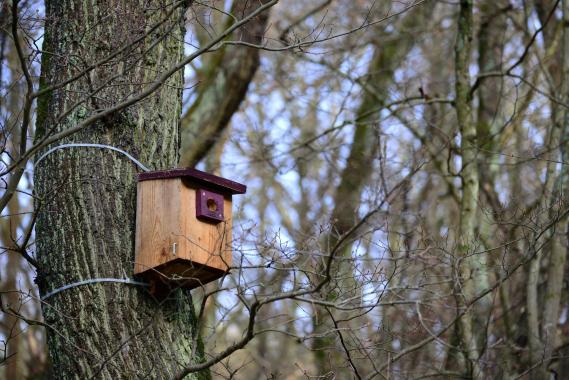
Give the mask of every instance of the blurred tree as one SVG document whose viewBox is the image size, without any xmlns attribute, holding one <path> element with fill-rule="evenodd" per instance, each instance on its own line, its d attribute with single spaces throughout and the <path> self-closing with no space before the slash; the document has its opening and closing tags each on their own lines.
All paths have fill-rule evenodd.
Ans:
<svg viewBox="0 0 569 380">
<path fill-rule="evenodd" d="M 240 45 L 225 45 L 206 59 L 199 71 L 198 76 L 200 83 L 197 88 L 197 93 L 193 102 L 182 118 L 182 143 L 180 165 L 194 167 L 212 148 L 220 139 L 232 116 L 237 110 L 244 98 L 250 83 L 259 65 L 259 48 Z M 254 45 L 262 45 L 264 35 L 269 15 L 268 11 L 262 13 L 226 38 L 230 41 L 237 41 Z M 227 21 L 228 26 L 259 8 L 265 1 L 234 1 L 230 10 L 231 17 Z M 201 22 L 197 28 L 200 45 L 205 45 L 209 39 L 207 35 L 209 25 Z"/>
</svg>

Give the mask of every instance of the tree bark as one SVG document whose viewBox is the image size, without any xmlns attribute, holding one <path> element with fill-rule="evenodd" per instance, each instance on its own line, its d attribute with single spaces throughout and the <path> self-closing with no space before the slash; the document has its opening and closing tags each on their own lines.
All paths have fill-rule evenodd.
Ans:
<svg viewBox="0 0 569 380">
<path fill-rule="evenodd" d="M 47 1 L 40 89 L 71 77 L 92 64 L 128 45 L 124 52 L 81 78 L 45 95 L 38 101 L 37 138 L 71 127 L 98 110 L 109 107 L 137 92 L 183 57 L 183 2 L 166 3 L 156 0 L 122 1 L 116 0 L 81 3 L 71 0 Z M 93 283 L 61 291 L 42 302 L 45 322 L 52 327 L 48 330 L 48 345 L 54 373 L 58 379 L 79 378 L 123 379 L 142 378 L 171 378 L 185 365 L 199 357 L 191 297 L 183 291 L 174 291 L 164 302 L 157 302 L 144 288 L 118 283 Z M 41 202 L 36 203 L 38 217 L 36 229 L 37 255 L 40 265 L 37 280 L 42 296 L 55 289 L 82 280 L 104 278 L 131 278 L 133 274 L 136 184 L 136 166 L 123 156 L 105 149 L 74 148 L 54 151 L 35 166 L 35 194 Z M 110 145 L 128 151 L 153 170 L 177 166 L 179 149 L 178 129 L 181 116 L 182 72 L 178 72 L 148 98 L 66 139 L 60 143 L 97 143 Z M 58 116 L 68 109 L 73 109 L 62 121 Z M 100 87 L 94 96 L 86 96 Z M 147 37 L 135 42 L 147 32 Z"/>
<path fill-rule="evenodd" d="M 529 355 L 530 365 L 535 367 L 530 373 L 530 379 L 540 380 L 550 378 L 548 368 L 557 343 L 557 327 L 559 316 L 565 265 L 567 258 L 567 232 L 569 224 L 566 216 L 556 221 L 553 230 L 540 239 L 536 245 L 543 248 L 535 253 L 535 257 L 530 263 L 527 290 Z M 551 124 L 548 140 L 548 146 L 561 148 L 553 149 L 544 156 L 548 161 L 543 196 L 547 201 L 548 212 L 544 212 L 540 217 L 543 226 L 555 218 L 566 209 L 567 201 L 565 194 L 569 176 L 567 170 L 563 165 L 559 171 L 555 164 L 555 160 L 567 160 L 567 138 L 569 131 L 568 112 L 563 108 L 558 106 L 555 102 L 551 102 Z M 561 22 L 562 28 L 557 27 L 561 20 L 551 17 L 557 2 L 546 0 L 535 2 L 535 8 L 543 28 L 545 50 L 548 57 L 546 68 L 550 78 L 551 93 L 558 93 L 563 102 L 568 100 L 567 92 L 569 84 L 566 77 L 569 69 L 567 55 L 569 51 L 569 38 L 567 24 Z M 540 278 L 545 264 L 547 275 L 543 290 L 539 289 Z M 563 19 L 567 20 L 567 2 L 562 2 Z M 548 244 L 543 244 L 545 240 L 549 240 Z M 561 38 L 557 37 L 560 32 Z"/>
<path fill-rule="evenodd" d="M 470 92 L 470 82 L 469 67 L 472 51 L 473 17 L 473 5 L 471 0 L 461 0 L 458 21 L 458 31 L 455 49 L 455 76 L 457 120 L 461 137 L 461 149 L 462 167 L 461 171 L 462 187 L 462 196 L 460 208 L 460 218 L 458 242 L 458 255 L 460 284 L 455 291 L 457 306 L 461 309 L 465 308 L 470 298 L 474 296 L 475 288 L 474 279 L 478 273 L 485 270 L 476 256 L 469 257 L 474 248 L 477 207 L 479 188 L 479 176 L 477 164 L 477 152 L 478 146 L 476 125 L 473 120 Z M 469 363 L 468 370 L 468 376 L 476 379 L 481 377 L 476 338 L 473 329 L 473 323 L 472 312 L 466 312 L 463 317 L 459 319 L 459 332 L 465 356 Z"/>
<path fill-rule="evenodd" d="M 4 312 L 8 309 L 16 312 L 20 312 L 22 307 L 22 302 L 21 295 L 17 292 L 18 286 L 17 276 L 21 273 L 20 264 L 21 261 L 19 253 L 12 251 L 6 251 L 7 259 L 5 274 L 5 278 L 2 279 L 2 291 L 7 292 L 0 297 L 5 318 L 2 322 L 4 327 L 2 332 L 7 346 L 7 359 L 5 363 L 1 363 L 5 366 L 5 375 L 7 379 L 19 380 L 25 378 L 24 355 L 23 350 L 24 346 L 22 337 L 23 333 L 21 326 L 20 318 L 12 312 Z M 13 242 L 17 241 L 15 233 L 20 223 L 19 211 L 20 211 L 19 203 L 17 198 L 12 198 L 7 206 L 8 214 L 14 216 L 5 217 L 0 220 L 0 241 L 3 246 L 12 249 L 16 248 Z"/>
<path fill-rule="evenodd" d="M 492 192 L 496 192 L 496 184 L 499 173 L 499 156 L 494 153 L 500 149 L 499 129 L 505 122 L 502 113 L 501 101 L 504 97 L 503 90 L 504 85 L 503 78 L 497 77 L 483 81 L 477 89 L 478 103 L 476 122 L 476 129 L 478 145 L 482 150 L 478 152 L 477 163 L 479 175 L 480 188 Z M 507 28 L 507 11 L 512 8 L 506 1 L 486 0 L 479 4 L 481 21 L 478 33 L 478 67 L 480 72 L 488 72 L 502 69 L 503 61 L 505 35 Z M 478 229 L 484 243 L 483 250 L 491 250 L 486 253 L 477 253 L 474 259 L 476 264 L 474 286 L 476 293 L 487 289 L 494 280 L 491 268 L 499 267 L 495 251 L 491 251 L 492 247 L 499 245 L 496 238 L 495 225 L 503 215 L 495 215 L 493 222 L 486 222 L 481 216 L 480 208 L 477 208 Z M 478 301 L 474 308 L 474 329 L 481 332 L 485 331 L 486 322 L 493 310 L 492 298 L 488 296 Z M 481 347 L 485 345 L 486 333 L 476 333 L 477 344 Z M 507 300 L 507 294 L 500 299 Z M 501 295 L 505 294 L 501 287 Z"/>
<path fill-rule="evenodd" d="M 540 378 L 548 377 L 547 368 L 551 360 L 558 341 L 558 325 L 560 316 L 562 293 L 568 249 L 569 233 L 569 220 L 565 215 L 557 223 L 551 244 L 544 301 L 542 328 L 543 354 L 543 364 L 540 369 Z M 561 46 L 561 64 L 558 92 L 565 103 L 569 98 L 569 57 L 569 24 L 569 6 L 567 1 L 562 1 L 563 28 Z M 553 115 L 555 124 L 560 130 L 561 139 L 560 144 L 561 161 L 566 163 L 569 158 L 568 140 L 569 136 L 569 113 L 566 108 L 555 107 Z M 568 200 L 566 194 L 569 183 L 569 172 L 564 164 L 560 171 L 554 195 L 554 208 L 557 216 L 558 209 L 562 212 L 567 209 Z"/>
</svg>

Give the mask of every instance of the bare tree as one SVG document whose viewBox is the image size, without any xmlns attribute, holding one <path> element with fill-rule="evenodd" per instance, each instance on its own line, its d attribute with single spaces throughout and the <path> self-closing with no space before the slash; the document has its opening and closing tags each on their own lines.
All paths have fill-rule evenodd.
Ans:
<svg viewBox="0 0 569 380">
<path fill-rule="evenodd" d="M 38 376 L 111 378 L 154 377 L 357 379 L 392 378 L 567 378 L 569 371 L 567 260 L 566 142 L 569 104 L 566 0 L 365 2 L 340 0 L 309 2 L 247 1 L 107 2 L 83 6 L 70 1 L 39 3 L 21 0 L 0 7 L 0 113 L 2 145 L 0 216 L 1 264 L 0 374 L 14 379 Z M 194 166 L 248 183 L 248 194 L 234 203 L 233 265 L 225 278 L 189 292 L 173 287 L 165 299 L 154 299 L 146 283 L 132 276 L 133 261 L 135 178 L 138 171 L 180 166 Z"/>
</svg>

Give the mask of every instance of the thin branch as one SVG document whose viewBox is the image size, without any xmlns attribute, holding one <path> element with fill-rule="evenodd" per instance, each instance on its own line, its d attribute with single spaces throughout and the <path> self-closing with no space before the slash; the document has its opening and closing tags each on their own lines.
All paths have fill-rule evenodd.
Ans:
<svg viewBox="0 0 569 380">
<path fill-rule="evenodd" d="M 350 351 L 346 345 L 340 328 L 331 311 L 327 308 L 326 309 L 334 325 L 336 331 L 339 337 L 341 345 L 346 355 L 348 361 L 353 370 L 355 375 L 357 379 L 361 380 L 362 378 L 351 356 Z"/>
<path fill-rule="evenodd" d="M 525 46 L 524 50 L 516 62 L 511 65 L 507 70 L 498 72 L 492 72 L 482 73 L 478 75 L 476 81 L 472 86 L 470 90 L 469 96 L 472 97 L 474 93 L 481 84 L 483 80 L 490 77 L 501 76 L 510 76 L 512 71 L 523 62 L 536 40 L 537 36 L 543 31 L 548 24 L 554 14 L 557 7 L 561 0 L 556 0 L 555 4 L 550 11 L 545 21 L 533 34 L 530 40 L 526 46 Z"/>
</svg>

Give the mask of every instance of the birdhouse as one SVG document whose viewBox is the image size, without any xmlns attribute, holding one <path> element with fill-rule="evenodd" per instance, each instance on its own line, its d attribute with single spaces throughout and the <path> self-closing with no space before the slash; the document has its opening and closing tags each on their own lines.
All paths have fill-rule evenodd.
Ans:
<svg viewBox="0 0 569 380">
<path fill-rule="evenodd" d="M 232 195 L 246 193 L 246 186 L 236 182 L 194 169 L 174 169 L 165 171 L 144 172 L 138 175 L 135 256 L 134 274 L 152 283 L 153 287 L 176 286 L 192 289 L 222 277 L 229 269 L 232 259 Z"/>
</svg>

